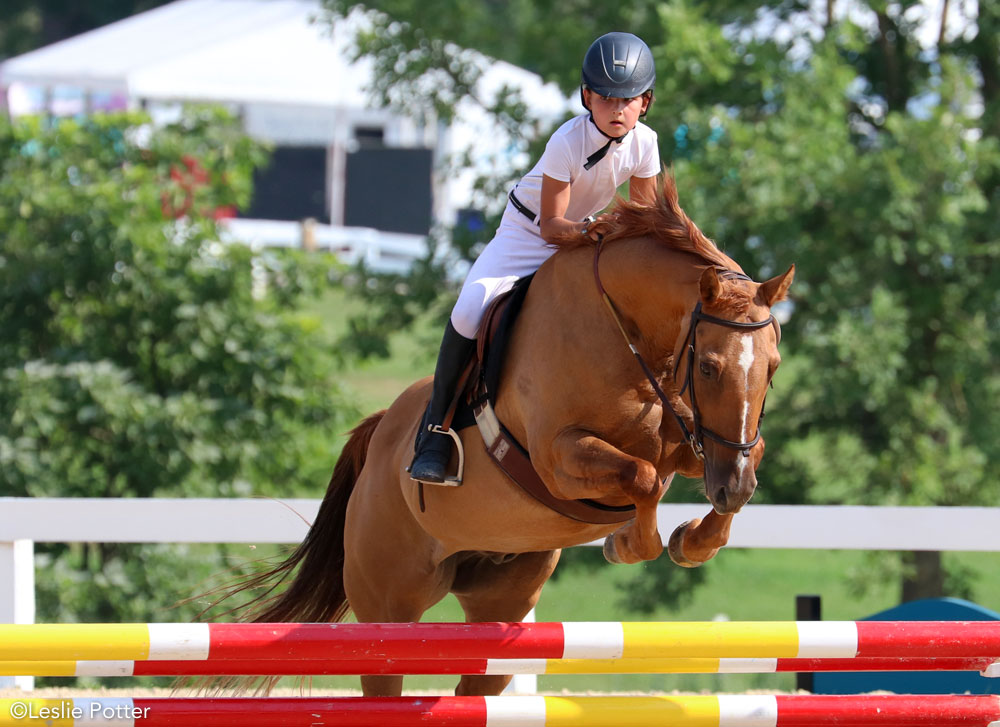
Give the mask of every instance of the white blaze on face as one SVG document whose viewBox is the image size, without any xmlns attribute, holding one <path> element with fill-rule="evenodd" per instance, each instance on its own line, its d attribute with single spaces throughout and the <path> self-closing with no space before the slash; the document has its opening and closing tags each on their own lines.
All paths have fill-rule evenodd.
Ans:
<svg viewBox="0 0 1000 727">
<path fill-rule="evenodd" d="M 744 373 L 745 392 L 746 396 L 743 406 L 741 428 L 741 441 L 749 441 L 750 437 L 747 431 L 747 423 L 750 409 L 749 394 L 749 375 L 754 359 L 754 340 L 752 334 L 745 334 L 742 338 L 742 349 L 738 361 Z M 738 470 L 741 477 L 749 457 L 739 456 L 737 462 Z"/>
</svg>

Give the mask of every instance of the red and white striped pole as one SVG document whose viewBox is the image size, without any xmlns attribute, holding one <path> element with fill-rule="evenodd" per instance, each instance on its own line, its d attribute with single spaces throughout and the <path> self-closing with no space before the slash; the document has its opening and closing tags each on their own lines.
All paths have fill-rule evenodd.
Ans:
<svg viewBox="0 0 1000 727">
<path fill-rule="evenodd" d="M 158 660 L 419 659 L 500 659 L 761 658 L 971 658 L 1000 656 L 1000 622 L 824 622 L 528 623 L 414 624 L 183 624 L 0 625 L 0 661 Z"/>
<path fill-rule="evenodd" d="M 260 660 L 252 659 L 165 661 L 30 661 L 0 662 L 0 676 L 15 675 L 74 677 L 188 676 L 277 676 L 382 674 L 391 675 L 532 674 L 659 674 L 817 672 L 936 671 L 975 671 L 987 676 L 1000 676 L 1000 658 L 987 657 L 959 658 L 901 658 L 859 657 L 852 659 L 737 659 L 701 658 L 588 660 L 516 659 L 326 659 Z"/>
<path fill-rule="evenodd" d="M 8 715 L 19 725 L 51 724 L 126 727 L 459 727 L 654 727 L 815 727 L 835 725 L 839 727 L 1000 727 L 1000 696 L 908 696 L 886 695 L 842 696 L 798 696 L 738 695 L 734 696 L 582 697 L 222 698 L 179 698 L 0 700 L 0 725 Z"/>
</svg>

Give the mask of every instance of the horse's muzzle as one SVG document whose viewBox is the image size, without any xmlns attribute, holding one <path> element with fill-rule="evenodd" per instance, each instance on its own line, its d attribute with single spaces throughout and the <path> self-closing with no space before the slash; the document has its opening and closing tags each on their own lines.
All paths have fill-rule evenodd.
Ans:
<svg viewBox="0 0 1000 727">
<path fill-rule="evenodd" d="M 756 490 L 757 482 L 755 474 L 752 468 L 740 469 L 727 462 L 720 467 L 706 460 L 705 471 L 705 484 L 706 496 L 716 512 L 721 515 L 737 513 L 751 498 Z"/>
</svg>

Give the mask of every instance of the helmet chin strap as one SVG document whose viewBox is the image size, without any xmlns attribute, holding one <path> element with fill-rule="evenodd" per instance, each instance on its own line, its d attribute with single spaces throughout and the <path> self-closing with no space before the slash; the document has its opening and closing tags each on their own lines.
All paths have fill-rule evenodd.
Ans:
<svg viewBox="0 0 1000 727">
<path fill-rule="evenodd" d="M 592 112 L 589 115 L 590 122 L 594 124 L 595 128 L 609 140 L 606 144 L 588 157 L 584 167 L 585 170 L 589 170 L 606 156 L 612 143 L 616 143 L 621 144 L 629 132 L 618 137 L 614 137 L 606 133 L 597 125 Z"/>
</svg>

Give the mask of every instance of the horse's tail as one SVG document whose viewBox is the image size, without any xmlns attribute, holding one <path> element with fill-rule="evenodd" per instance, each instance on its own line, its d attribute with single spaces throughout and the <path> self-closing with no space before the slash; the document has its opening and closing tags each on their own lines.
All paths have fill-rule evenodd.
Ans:
<svg viewBox="0 0 1000 727">
<path fill-rule="evenodd" d="M 384 410 L 369 416 L 354 428 L 335 466 L 331 479 L 315 520 L 305 538 L 288 558 L 274 568 L 252 576 L 227 593 L 226 597 L 249 590 L 264 588 L 264 592 L 241 609 L 243 620 L 260 623 L 273 622 L 339 622 L 345 618 L 349 610 L 343 582 L 344 550 L 344 536 L 347 506 L 357 478 L 365 462 L 372 435 L 385 414 Z M 273 593 L 290 579 L 293 579 L 282 592 Z"/>
<path fill-rule="evenodd" d="M 259 623 L 282 622 L 340 622 L 347 616 L 349 608 L 343 582 L 344 550 L 344 535 L 348 502 L 366 459 L 368 447 L 375 430 L 385 414 L 383 410 L 369 416 L 353 429 L 334 469 L 332 477 L 316 517 L 305 538 L 288 558 L 275 567 L 242 580 L 233 587 L 223 587 L 205 595 L 218 596 L 202 615 L 238 593 L 263 589 L 261 593 L 244 605 L 225 612 L 238 615 L 240 620 Z M 174 683 L 178 687 L 193 687 L 201 691 L 240 690 L 254 689 L 260 693 L 268 693 L 281 677 L 202 677 L 191 680 L 180 679 Z M 291 582 L 281 592 L 275 592 L 291 578 Z"/>
</svg>

